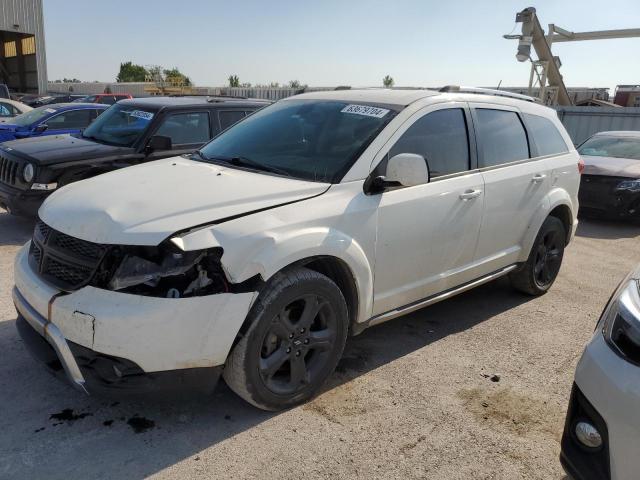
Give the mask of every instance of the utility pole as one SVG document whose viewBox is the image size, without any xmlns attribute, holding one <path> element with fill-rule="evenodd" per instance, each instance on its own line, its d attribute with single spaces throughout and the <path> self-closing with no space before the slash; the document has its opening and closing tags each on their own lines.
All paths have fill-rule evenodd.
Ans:
<svg viewBox="0 0 640 480">
<path fill-rule="evenodd" d="M 584 32 L 572 32 L 552 24 L 549 24 L 548 34 L 545 34 L 537 17 L 535 7 L 529 7 L 516 14 L 516 23 L 522 23 L 521 35 L 503 35 L 507 39 L 519 39 L 518 49 L 516 57 L 519 62 L 531 61 L 531 69 L 529 83 L 529 95 L 533 94 L 534 84 L 539 83 L 539 92 L 538 96 L 542 102 L 548 105 L 571 105 L 572 103 L 560 72 L 561 62 L 558 56 L 553 56 L 551 49 L 552 43 L 593 40 L 640 37 L 640 28 Z M 531 59 L 531 48 L 533 44 L 538 60 Z"/>
</svg>

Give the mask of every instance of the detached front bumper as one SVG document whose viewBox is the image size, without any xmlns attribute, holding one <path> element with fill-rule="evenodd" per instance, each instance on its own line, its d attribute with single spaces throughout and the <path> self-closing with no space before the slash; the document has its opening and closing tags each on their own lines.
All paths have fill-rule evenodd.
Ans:
<svg viewBox="0 0 640 480">
<path fill-rule="evenodd" d="M 0 182 L 0 206 L 8 211 L 12 214 L 20 216 L 35 217 L 39 208 L 47 197 L 52 191 L 22 190 L 14 188 Z"/>
<path fill-rule="evenodd" d="M 86 287 L 70 293 L 62 292 L 43 281 L 31 268 L 28 262 L 28 244 L 16 255 L 14 301 L 19 316 L 17 324 L 21 335 L 34 356 L 45 363 L 49 369 L 60 376 L 66 376 L 76 388 L 89 393 L 95 393 L 182 390 L 193 387 L 206 391 L 214 386 L 238 332 L 244 321 L 256 292 L 177 299 L 146 297 Z"/>
</svg>

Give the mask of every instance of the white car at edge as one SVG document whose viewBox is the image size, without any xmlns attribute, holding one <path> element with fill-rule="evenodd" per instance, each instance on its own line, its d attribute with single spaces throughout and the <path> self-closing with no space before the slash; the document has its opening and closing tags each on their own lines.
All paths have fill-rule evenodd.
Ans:
<svg viewBox="0 0 640 480">
<path fill-rule="evenodd" d="M 598 321 L 593 337 L 585 349 L 577 366 L 562 439 L 561 462 L 567 473 L 575 480 L 622 480 L 638 478 L 640 470 L 640 459 L 638 455 L 638 442 L 640 438 L 640 323 L 640 264 L 626 276 L 613 293 Z"/>
<path fill-rule="evenodd" d="M 139 165 L 70 185 L 50 196 L 40 210 L 33 239 L 16 255 L 14 300 L 18 313 L 17 327 L 30 349 L 53 370 L 65 374 L 75 386 L 92 394 L 213 388 L 220 374 L 238 395 L 260 408 L 275 410 L 298 404 L 316 394 L 339 360 L 348 335 L 430 304 L 508 273 L 515 288 L 532 295 L 545 294 L 557 275 L 565 247 L 573 237 L 577 224 L 580 159 L 554 111 L 521 96 L 479 89 L 450 88 L 445 91 L 372 89 L 309 93 L 285 99 L 254 114 L 219 135 L 197 153 Z"/>
</svg>

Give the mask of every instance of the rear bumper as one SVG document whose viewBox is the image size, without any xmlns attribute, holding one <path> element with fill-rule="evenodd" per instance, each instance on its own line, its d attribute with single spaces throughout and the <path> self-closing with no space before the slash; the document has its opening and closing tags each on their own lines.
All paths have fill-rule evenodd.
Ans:
<svg viewBox="0 0 640 480">
<path fill-rule="evenodd" d="M 36 217 L 39 208 L 47 197 L 52 192 L 24 190 L 15 189 L 4 184 L 0 183 L 0 206 L 15 215 L 21 216 Z"/>
</svg>

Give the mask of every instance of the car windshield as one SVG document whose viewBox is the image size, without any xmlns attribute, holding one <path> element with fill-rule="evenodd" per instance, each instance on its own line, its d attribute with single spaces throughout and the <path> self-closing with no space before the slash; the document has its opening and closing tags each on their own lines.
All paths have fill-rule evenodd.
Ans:
<svg viewBox="0 0 640 480">
<path fill-rule="evenodd" d="M 192 158 L 203 161 L 226 161 L 234 165 L 282 174 L 297 178 L 314 181 L 338 183 L 361 153 L 396 113 L 390 109 L 367 105 L 357 105 L 341 101 L 289 100 L 280 102 L 259 111 L 229 128 L 206 145 Z"/>
<path fill-rule="evenodd" d="M 99 142 L 113 145 L 130 147 L 142 136 L 149 126 L 156 112 L 149 109 L 131 105 L 127 105 L 115 104 L 106 110 L 88 127 L 84 131 L 82 136 Z"/>
<path fill-rule="evenodd" d="M 640 137 L 624 137 L 602 136 L 594 136 L 585 142 L 579 149 L 579 154 L 586 156 L 596 156 L 622 158 L 640 160 Z"/>
<path fill-rule="evenodd" d="M 10 123 L 20 126 L 27 126 L 37 122 L 42 119 L 56 112 L 57 110 L 51 107 L 47 106 L 42 106 L 19 115 L 13 118 Z"/>
</svg>

